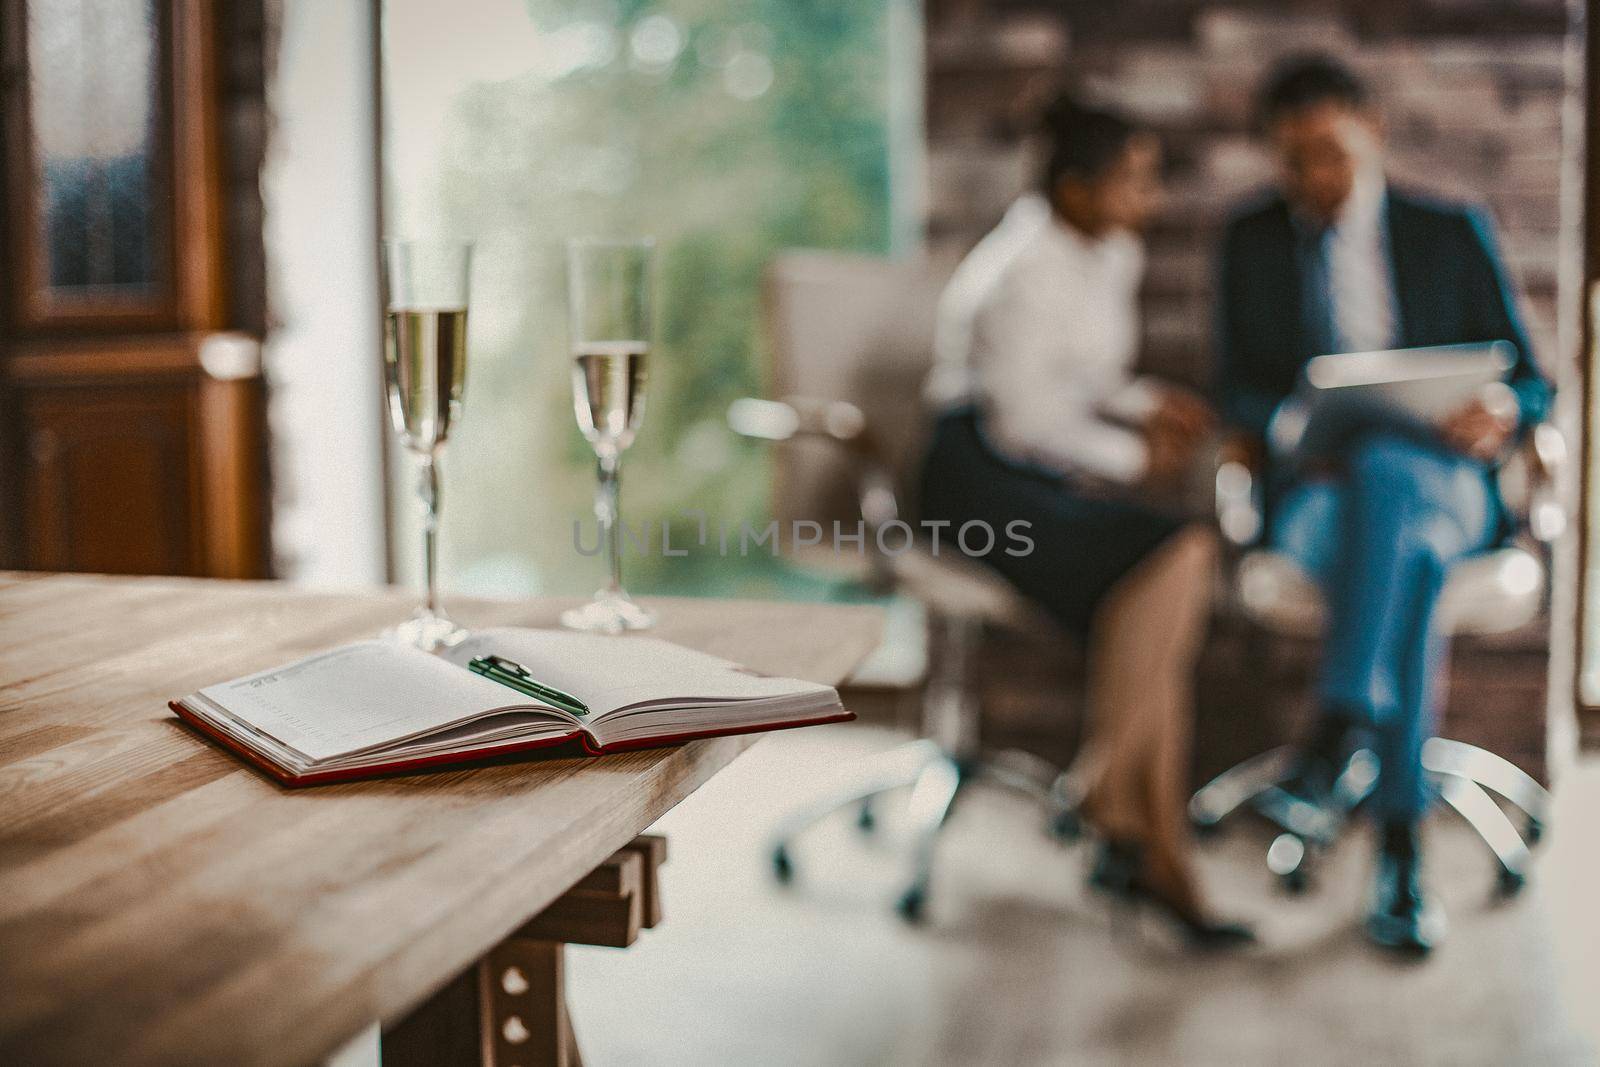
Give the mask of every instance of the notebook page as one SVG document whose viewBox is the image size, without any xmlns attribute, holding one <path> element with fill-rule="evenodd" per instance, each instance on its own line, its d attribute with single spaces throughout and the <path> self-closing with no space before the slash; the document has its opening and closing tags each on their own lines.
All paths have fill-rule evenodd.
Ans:
<svg viewBox="0 0 1600 1067">
<path fill-rule="evenodd" d="M 518 702 L 516 694 L 425 653 L 386 641 L 369 641 L 340 647 L 284 666 L 202 689 L 200 693 L 246 724 L 316 761 L 399 738 Z"/>
<path fill-rule="evenodd" d="M 592 644 L 594 636 L 565 631 L 507 627 L 472 631 L 464 640 L 438 653 L 439 657 L 465 670 L 473 659 L 497 655 L 525 666 L 538 682 L 584 699 L 581 690 L 584 679 L 593 676 L 595 658 L 603 652 Z"/>
<path fill-rule="evenodd" d="M 538 681 L 579 697 L 595 716 L 633 704 L 658 702 L 692 704 L 741 700 L 759 700 L 799 693 L 830 693 L 829 687 L 793 679 L 762 676 L 731 662 L 655 638 L 634 636 L 616 637 L 551 630 L 500 628 L 478 632 L 444 655 L 463 666 L 472 658 L 492 653 L 522 663 Z"/>
</svg>

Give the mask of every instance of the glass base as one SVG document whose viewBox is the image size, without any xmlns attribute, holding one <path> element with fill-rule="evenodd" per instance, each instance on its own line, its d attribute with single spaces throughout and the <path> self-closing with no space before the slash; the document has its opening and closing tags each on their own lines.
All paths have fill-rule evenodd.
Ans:
<svg viewBox="0 0 1600 1067">
<path fill-rule="evenodd" d="M 563 612 L 561 622 L 565 628 L 581 631 L 616 635 L 628 631 L 646 630 L 654 626 L 656 619 L 655 614 L 630 599 L 625 593 L 602 593 L 585 605 Z"/>
<path fill-rule="evenodd" d="M 458 644 L 468 635 L 468 631 L 446 616 L 432 614 L 423 609 L 412 618 L 384 633 L 386 638 L 405 644 L 411 645 L 425 651 L 432 652 Z"/>
</svg>

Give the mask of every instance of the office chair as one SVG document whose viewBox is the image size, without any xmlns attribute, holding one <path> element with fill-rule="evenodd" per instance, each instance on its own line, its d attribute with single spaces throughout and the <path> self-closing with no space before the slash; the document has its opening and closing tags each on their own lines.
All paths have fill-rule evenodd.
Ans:
<svg viewBox="0 0 1600 1067">
<path fill-rule="evenodd" d="M 772 393 L 781 400 L 741 399 L 729 406 L 729 425 L 742 436 L 781 443 L 776 451 L 774 514 L 785 527 L 794 519 L 841 524 L 848 533 L 863 521 L 866 534 L 859 553 L 816 552 L 806 561 L 820 567 L 855 567 L 863 586 L 914 598 L 927 609 L 930 670 L 921 696 L 921 737 L 875 758 L 847 788 L 799 809 L 776 828 L 770 849 L 774 875 L 786 883 L 796 874 L 791 841 L 811 825 L 839 808 L 856 806 L 858 826 L 869 832 L 875 824 L 875 807 L 886 794 L 909 788 L 907 807 L 912 844 L 910 873 L 896 908 L 907 922 L 920 923 L 925 913 L 938 837 L 958 797 L 977 782 L 992 783 L 1021 793 L 1042 805 L 1049 823 L 1064 832 L 1074 826 L 1057 767 L 1027 752 L 981 750 L 973 662 L 988 627 L 1038 628 L 1052 626 L 999 575 L 947 548 L 936 554 L 919 542 L 896 552 L 905 538 L 897 531 L 881 545 L 876 534 L 895 521 L 914 523 L 906 487 L 915 478 L 924 445 L 923 381 L 931 365 L 934 309 L 948 273 L 931 264 L 818 252 L 792 252 L 778 256 L 765 274 L 764 319 L 772 354 Z"/>
<path fill-rule="evenodd" d="M 1537 425 L 1500 472 L 1500 492 L 1518 520 L 1513 541 L 1462 561 L 1449 572 L 1438 615 L 1452 635 L 1492 635 L 1512 632 L 1533 622 L 1544 611 L 1551 545 L 1566 526 L 1566 513 L 1557 491 L 1556 477 L 1566 452 L 1563 436 L 1552 425 Z M 1198 830 L 1209 831 L 1240 808 L 1253 808 L 1279 830 L 1267 852 L 1267 866 L 1291 892 L 1308 886 L 1314 855 L 1330 846 L 1377 781 L 1378 762 L 1371 750 L 1356 752 L 1337 781 L 1329 808 L 1298 802 L 1279 790 L 1293 772 L 1295 749 L 1287 745 L 1267 751 L 1220 774 L 1192 795 L 1189 814 Z M 1251 449 L 1235 443 L 1225 448 L 1215 474 L 1216 516 L 1226 547 L 1223 583 L 1234 612 L 1269 633 L 1313 638 L 1321 634 L 1324 612 L 1322 592 L 1289 556 L 1261 546 L 1263 518 L 1258 467 Z M 1532 777 L 1498 754 L 1458 741 L 1435 736 L 1424 745 L 1423 764 L 1443 803 L 1469 824 L 1497 859 L 1497 891 L 1513 895 L 1526 883 L 1531 848 L 1537 845 L 1549 820 L 1550 796 Z"/>
</svg>

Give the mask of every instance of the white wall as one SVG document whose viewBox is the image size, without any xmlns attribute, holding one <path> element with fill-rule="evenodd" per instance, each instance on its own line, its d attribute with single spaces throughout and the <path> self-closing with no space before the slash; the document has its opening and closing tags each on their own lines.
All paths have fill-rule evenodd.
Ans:
<svg viewBox="0 0 1600 1067">
<path fill-rule="evenodd" d="M 271 385 L 274 494 L 273 540 L 278 575 L 309 587 L 338 588 L 381 582 L 385 579 L 381 437 L 381 321 L 378 308 L 373 40 L 375 29 L 369 4 L 345 0 L 277 0 L 278 54 L 267 88 L 271 127 L 262 179 L 270 319 L 266 358 Z"/>
</svg>

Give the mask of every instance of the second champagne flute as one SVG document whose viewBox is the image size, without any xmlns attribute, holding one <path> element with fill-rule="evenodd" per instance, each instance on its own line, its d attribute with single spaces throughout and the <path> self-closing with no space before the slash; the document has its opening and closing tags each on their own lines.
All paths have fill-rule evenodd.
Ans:
<svg viewBox="0 0 1600 1067">
<path fill-rule="evenodd" d="M 563 613 L 562 622 L 567 628 L 613 634 L 652 627 L 655 616 L 629 597 L 621 585 L 622 537 L 619 503 L 621 456 L 633 441 L 643 416 L 652 323 L 650 286 L 654 244 L 651 239 L 623 240 L 575 239 L 567 244 L 569 322 L 575 415 L 581 431 L 596 454 L 598 475 L 595 509 L 608 561 L 607 580 L 589 603 Z"/>
</svg>

